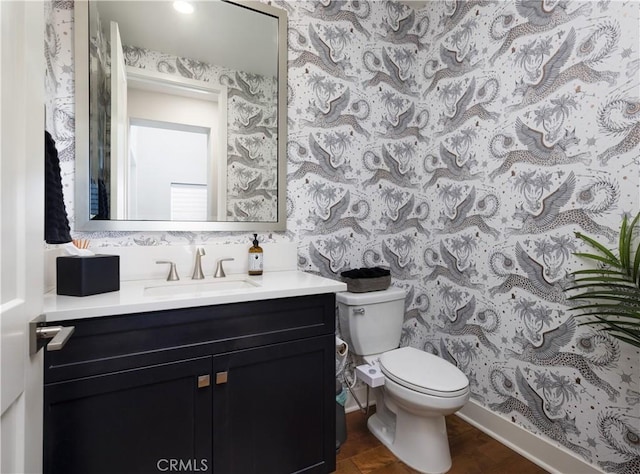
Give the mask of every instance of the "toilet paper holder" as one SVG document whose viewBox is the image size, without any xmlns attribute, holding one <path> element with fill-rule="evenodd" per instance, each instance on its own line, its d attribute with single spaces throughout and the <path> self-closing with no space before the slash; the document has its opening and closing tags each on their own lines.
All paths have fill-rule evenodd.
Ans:
<svg viewBox="0 0 640 474">
<path fill-rule="evenodd" d="M 335 337 L 336 353 L 337 355 L 343 357 L 347 355 L 348 351 L 348 344 L 343 340 L 339 337 L 337 336 Z"/>
</svg>

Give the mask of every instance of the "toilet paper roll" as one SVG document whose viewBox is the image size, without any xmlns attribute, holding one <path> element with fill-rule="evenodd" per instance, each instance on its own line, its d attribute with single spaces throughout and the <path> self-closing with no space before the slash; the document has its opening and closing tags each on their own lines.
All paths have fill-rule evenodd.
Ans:
<svg viewBox="0 0 640 474">
<path fill-rule="evenodd" d="M 336 336 L 336 352 L 337 356 L 342 357 L 346 357 L 346 356 L 348 352 L 348 345 L 345 341 L 340 338 Z"/>
<path fill-rule="evenodd" d="M 347 363 L 348 351 L 348 345 L 345 341 L 340 338 L 336 336 L 335 340 L 336 346 L 336 357 L 335 355 L 336 363 L 336 376 L 339 376 L 343 372 L 345 368 Z"/>
</svg>

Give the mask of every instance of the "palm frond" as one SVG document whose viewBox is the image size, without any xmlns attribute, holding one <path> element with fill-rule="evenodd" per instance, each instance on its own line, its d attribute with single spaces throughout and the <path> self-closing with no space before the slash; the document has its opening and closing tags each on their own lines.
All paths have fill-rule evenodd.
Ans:
<svg viewBox="0 0 640 474">
<path fill-rule="evenodd" d="M 574 289 L 585 290 L 581 295 L 592 294 L 601 293 L 611 295 L 617 295 L 621 297 L 635 297 L 636 295 L 635 287 L 628 285 L 617 285 L 604 283 L 600 284 L 593 283 L 586 285 L 577 285 L 569 289 Z M 574 298 L 571 295 L 568 299 Z"/>
<path fill-rule="evenodd" d="M 596 308 L 594 307 L 602 308 L 603 310 L 609 307 L 616 307 L 616 311 L 625 311 L 632 315 L 630 317 L 638 317 L 629 312 L 640 309 L 640 304 L 630 298 L 622 299 L 604 295 L 589 296 L 577 295 L 568 301 L 576 301 L 585 300 L 590 301 L 596 299 L 610 302 L 612 301 L 616 304 L 606 304 L 599 301 L 590 305 L 586 305 L 569 308 L 569 311 L 577 311 L 583 309 Z"/>
<path fill-rule="evenodd" d="M 619 264 L 619 259 L 608 249 L 604 245 L 589 237 L 584 235 L 579 232 L 576 232 L 575 235 L 579 238 L 591 245 L 594 248 L 598 250 L 606 256 L 610 261 L 615 262 Z"/>
<path fill-rule="evenodd" d="M 640 287 L 640 276 L 639 272 L 640 266 L 640 242 L 638 242 L 637 248 L 636 246 L 634 263 L 632 273 L 633 278 L 637 283 Z M 632 234 L 637 225 L 640 218 L 640 213 L 638 213 L 634 219 L 630 227 L 630 234 Z M 631 241 L 630 244 L 631 247 Z"/>
<path fill-rule="evenodd" d="M 619 240 L 619 251 L 621 266 L 628 268 L 629 254 L 629 249 L 627 245 L 627 238 L 631 236 L 629 236 L 627 230 L 627 216 L 625 215 L 622 222 L 620 231 Z"/>
<path fill-rule="evenodd" d="M 592 305 L 584 305 L 578 308 L 570 308 L 570 310 L 580 311 L 591 310 L 578 315 L 576 316 L 602 316 L 627 318 L 637 322 L 640 316 L 637 312 L 637 308 L 623 308 L 625 307 L 616 308 L 616 305 L 605 305 L 596 304 Z"/>
<path fill-rule="evenodd" d="M 632 275 L 634 283 L 635 282 L 639 287 L 640 285 L 640 242 L 639 242 L 635 252 L 635 256 Z"/>
<path fill-rule="evenodd" d="M 578 326 L 602 325 L 604 321 L 598 320 L 592 320 L 590 321 L 583 321 L 578 323 Z M 619 321 L 620 322 L 616 322 L 616 324 L 622 327 L 628 326 L 631 330 L 633 332 L 638 332 L 638 330 L 634 329 L 635 327 L 633 322 L 629 322 Z M 602 328 L 601 330 L 607 330 L 603 328 Z"/>
<path fill-rule="evenodd" d="M 628 278 L 615 278 L 602 276 L 600 277 L 581 278 L 574 280 L 577 283 L 586 283 L 583 285 L 577 285 L 570 289 L 575 289 L 583 287 L 596 286 L 603 286 L 626 288 L 633 288 L 636 283 Z"/>
<path fill-rule="evenodd" d="M 579 253 L 574 253 L 574 255 L 585 258 L 602 262 L 608 265 L 613 267 L 620 268 L 620 262 L 617 260 L 612 260 L 607 257 L 604 257 L 599 255 L 587 253 L 583 253 L 577 252 Z"/>
<path fill-rule="evenodd" d="M 635 334 L 633 338 L 629 338 L 622 336 L 618 335 L 613 337 L 619 340 L 627 343 L 633 346 L 640 348 L 640 336 L 639 334 Z"/>
<path fill-rule="evenodd" d="M 611 274 L 612 275 L 619 275 L 622 273 L 618 270 L 614 270 L 601 268 L 602 269 L 585 269 L 579 270 L 572 272 L 572 275 L 587 275 L 592 274 L 596 275 L 600 274 L 607 275 Z"/>
<path fill-rule="evenodd" d="M 599 265 L 604 264 L 606 268 L 584 269 L 570 273 L 574 278 L 572 286 L 565 288 L 565 292 L 578 291 L 579 293 L 567 296 L 568 301 L 580 301 L 579 306 L 570 307 L 569 310 L 580 312 L 573 317 L 586 319 L 578 325 L 598 326 L 615 338 L 636 347 L 640 347 L 640 243 L 634 248 L 634 231 L 640 219 L 639 212 L 630 224 L 626 216 L 622 219 L 618 242 L 618 257 L 604 245 L 592 238 L 576 232 L 576 236 L 599 253 L 578 252 L 573 255 L 584 258 Z"/>
<path fill-rule="evenodd" d="M 637 344 L 640 344 L 640 330 L 630 330 L 626 328 L 622 327 L 618 324 L 614 322 L 600 318 L 607 326 L 602 330 L 609 332 L 613 336 L 619 338 L 620 336 L 616 333 L 621 333 L 633 339 L 635 339 Z"/>
</svg>

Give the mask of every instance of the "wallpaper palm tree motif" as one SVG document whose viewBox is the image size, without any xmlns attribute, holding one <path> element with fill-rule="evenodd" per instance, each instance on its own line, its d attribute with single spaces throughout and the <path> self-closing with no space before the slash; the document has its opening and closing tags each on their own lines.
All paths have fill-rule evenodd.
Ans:
<svg viewBox="0 0 640 474">
<path fill-rule="evenodd" d="M 297 241 L 300 269 L 336 279 L 341 270 L 373 264 L 391 267 L 393 285 L 407 290 L 402 344 L 433 352 L 457 365 L 471 379 L 473 400 L 608 472 L 637 472 L 640 468 L 640 401 L 639 352 L 601 333 L 575 324 L 567 310 L 570 306 L 564 294 L 568 273 L 582 264 L 571 254 L 581 246 L 572 234 L 576 230 L 614 242 L 621 216 L 637 213 L 640 157 L 639 3 L 606 0 L 592 1 L 432 1 L 419 10 L 399 1 L 271 1 L 289 13 L 288 231 L 266 235 L 265 239 Z M 72 185 L 73 154 L 67 129 L 72 61 L 62 45 L 72 15 L 66 3 L 54 2 L 47 37 L 54 136 L 62 142 L 66 182 Z M 90 236 L 100 243 L 112 245 L 159 245 L 189 241 L 246 242 L 247 235 L 191 233 L 126 233 Z"/>
</svg>

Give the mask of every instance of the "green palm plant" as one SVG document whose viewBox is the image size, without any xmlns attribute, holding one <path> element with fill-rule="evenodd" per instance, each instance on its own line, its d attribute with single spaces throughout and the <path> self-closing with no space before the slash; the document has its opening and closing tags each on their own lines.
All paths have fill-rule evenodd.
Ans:
<svg viewBox="0 0 640 474">
<path fill-rule="evenodd" d="M 620 231 L 617 256 L 602 244 L 576 231 L 576 236 L 598 252 L 596 253 L 575 253 L 576 256 L 583 257 L 595 263 L 599 268 L 579 270 L 571 273 L 575 278 L 575 285 L 565 291 L 580 290 L 571 296 L 567 300 L 579 301 L 581 305 L 570 309 L 579 312 L 575 317 L 587 319 L 579 324 L 599 326 L 613 337 L 640 348 L 640 243 L 634 244 L 634 230 L 640 218 L 640 212 L 629 226 L 626 215 L 623 219 Z"/>
</svg>

